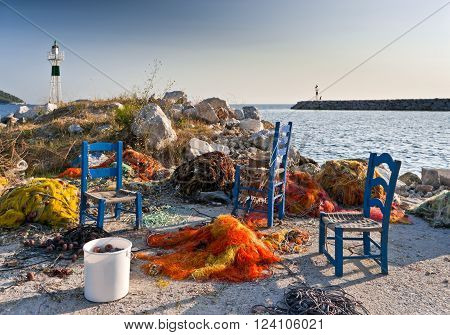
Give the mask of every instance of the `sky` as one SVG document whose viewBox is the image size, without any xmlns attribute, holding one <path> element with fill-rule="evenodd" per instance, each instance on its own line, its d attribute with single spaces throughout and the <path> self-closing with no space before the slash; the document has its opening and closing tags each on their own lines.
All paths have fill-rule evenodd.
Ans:
<svg viewBox="0 0 450 335">
<path fill-rule="evenodd" d="M 103 71 L 131 92 L 141 91 L 151 76 L 156 62 L 159 64 L 154 83 L 155 94 L 160 94 L 168 89 L 185 91 L 193 101 L 214 96 L 224 98 L 230 103 L 289 103 L 312 98 L 316 83 L 323 89 L 361 62 L 437 9 L 449 0 L 339 0 L 226 0 L 168 0 L 162 1 L 146 0 L 120 1 L 106 0 L 50 1 L 0 0 L 0 89 L 24 99 L 29 103 L 44 103 L 48 100 L 50 80 L 50 65 L 46 59 L 53 40 L 6 7 L 2 2 L 6 1 L 23 15 L 56 37 L 62 43 Z M 323 100 L 334 99 L 429 98 L 450 97 L 450 4 L 448 6 L 364 65 L 321 94 Z M 107 98 L 123 94 L 125 89 L 96 71 L 62 46 L 66 56 L 61 68 L 63 99 L 67 101 L 84 98 Z"/>
</svg>

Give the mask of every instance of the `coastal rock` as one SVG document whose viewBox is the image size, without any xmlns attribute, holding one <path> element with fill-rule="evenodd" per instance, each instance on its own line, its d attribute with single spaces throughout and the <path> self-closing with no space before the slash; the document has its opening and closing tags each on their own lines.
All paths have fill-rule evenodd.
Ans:
<svg viewBox="0 0 450 335">
<path fill-rule="evenodd" d="M 38 116 L 38 112 L 37 108 L 31 108 L 25 105 L 24 106 L 20 106 L 18 111 L 15 114 L 14 112 L 14 117 L 21 119 L 23 118 L 25 121 L 34 119 Z"/>
<path fill-rule="evenodd" d="M 183 105 L 181 104 L 175 104 L 170 107 L 171 108 L 167 111 L 167 115 L 171 118 L 175 120 L 179 120 L 181 118 L 183 111 Z"/>
<path fill-rule="evenodd" d="M 218 151 L 223 153 L 227 155 L 231 154 L 230 153 L 230 148 L 228 146 L 221 144 L 215 143 L 211 143 L 210 145 L 213 149 L 213 151 Z"/>
<path fill-rule="evenodd" d="M 245 118 L 244 113 L 241 109 L 234 109 L 234 111 L 235 119 L 240 120 L 244 119 Z"/>
<path fill-rule="evenodd" d="M 242 109 L 244 114 L 244 118 L 248 119 L 252 119 L 259 120 L 261 119 L 259 111 L 256 107 L 252 106 L 244 106 Z"/>
<path fill-rule="evenodd" d="M 260 120 L 250 119 L 246 119 L 248 118 L 241 120 L 239 126 L 242 130 L 250 132 L 256 132 L 260 131 L 264 129 L 262 122 Z"/>
<path fill-rule="evenodd" d="M 215 151 L 211 145 L 207 142 L 199 139 L 197 138 L 193 138 L 189 141 L 188 146 L 186 152 L 186 157 L 189 161 L 190 160 L 198 156 L 206 153 Z"/>
<path fill-rule="evenodd" d="M 422 177 L 421 179 L 423 184 L 428 185 L 432 185 L 435 189 L 439 188 L 440 184 L 440 178 L 439 173 L 436 169 L 422 168 Z"/>
<path fill-rule="evenodd" d="M 78 124 L 73 124 L 68 127 L 68 129 L 69 133 L 74 134 L 82 133 L 84 129 Z"/>
<path fill-rule="evenodd" d="M 210 105 L 213 109 L 217 117 L 221 120 L 226 120 L 231 118 L 235 118 L 235 116 L 234 109 L 233 111 L 225 100 L 219 98 L 213 97 L 214 98 L 209 98 L 202 101 L 197 105 L 197 109 L 200 105 L 200 109 L 202 105 Z"/>
<path fill-rule="evenodd" d="M 96 128 L 100 133 L 104 133 L 107 132 L 112 129 L 112 126 L 109 124 L 103 124 L 105 125 L 101 125 Z"/>
<path fill-rule="evenodd" d="M 163 99 L 171 104 L 186 104 L 187 102 L 187 95 L 182 91 L 172 91 L 170 92 L 166 92 L 163 97 Z"/>
<path fill-rule="evenodd" d="M 450 187 L 450 169 L 437 169 L 438 171 L 441 186 L 443 186 Z"/>
<path fill-rule="evenodd" d="M 428 193 L 433 191 L 433 187 L 432 185 L 418 184 L 417 186 L 416 184 L 415 191 L 417 192 Z"/>
<path fill-rule="evenodd" d="M 202 101 L 193 108 L 187 110 L 186 113 L 187 113 L 192 117 L 202 120 L 210 124 L 214 124 L 219 122 L 220 120 L 217 115 L 212 105 L 206 102 Z"/>
<path fill-rule="evenodd" d="M 177 139 L 177 135 L 173 129 L 170 121 L 158 105 L 154 103 L 150 103 L 143 107 L 137 114 L 131 126 L 132 133 L 136 136 L 145 139 L 145 143 L 149 148 L 158 150 L 163 148 Z"/>
<path fill-rule="evenodd" d="M 212 203 L 230 204 L 231 200 L 229 196 L 224 193 L 226 192 L 220 191 L 214 191 L 210 192 L 200 192 L 197 197 L 197 201 L 201 202 Z"/>
<path fill-rule="evenodd" d="M 403 182 L 408 186 L 414 185 L 417 184 L 421 184 L 421 179 L 415 174 L 411 172 L 406 172 L 398 178 L 399 180 Z"/>
<path fill-rule="evenodd" d="M 267 151 L 271 148 L 273 143 L 274 131 L 268 130 L 263 129 L 263 130 L 257 132 L 251 135 L 249 139 L 249 143 L 255 147 L 261 150 Z"/>
<path fill-rule="evenodd" d="M 59 107 L 55 104 L 51 103 L 48 103 L 44 105 L 44 108 L 47 113 L 50 112 L 51 112 L 58 108 Z"/>
</svg>

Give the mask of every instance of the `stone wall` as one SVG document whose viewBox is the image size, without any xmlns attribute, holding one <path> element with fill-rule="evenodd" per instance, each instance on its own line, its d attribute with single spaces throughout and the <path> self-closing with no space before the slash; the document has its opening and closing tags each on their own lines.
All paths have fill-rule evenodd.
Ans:
<svg viewBox="0 0 450 335">
<path fill-rule="evenodd" d="M 450 111 L 450 99 L 396 99 L 394 100 L 338 100 L 306 101 L 300 101 L 290 109 L 317 110 L 399 110 L 422 111 Z"/>
</svg>

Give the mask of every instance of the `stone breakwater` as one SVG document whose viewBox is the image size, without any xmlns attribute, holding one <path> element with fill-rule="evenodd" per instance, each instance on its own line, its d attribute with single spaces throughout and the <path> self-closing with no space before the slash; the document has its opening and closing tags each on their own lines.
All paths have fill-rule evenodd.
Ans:
<svg viewBox="0 0 450 335">
<path fill-rule="evenodd" d="M 290 108 L 292 109 L 303 110 L 394 110 L 417 111 L 450 111 L 450 99 L 395 99 L 391 100 L 333 100 L 311 101 L 300 101 Z"/>
</svg>

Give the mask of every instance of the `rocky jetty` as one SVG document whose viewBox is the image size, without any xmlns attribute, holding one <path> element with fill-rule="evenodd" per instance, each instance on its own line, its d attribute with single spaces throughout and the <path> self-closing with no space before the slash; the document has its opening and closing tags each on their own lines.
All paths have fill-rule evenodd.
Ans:
<svg viewBox="0 0 450 335">
<path fill-rule="evenodd" d="M 290 108 L 292 109 L 301 110 L 394 110 L 417 111 L 450 111 L 450 99 L 394 99 L 390 100 L 332 100 L 310 101 L 300 101 Z"/>
</svg>

